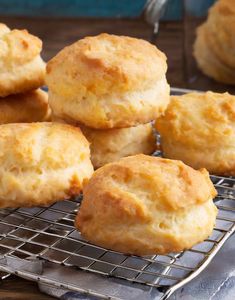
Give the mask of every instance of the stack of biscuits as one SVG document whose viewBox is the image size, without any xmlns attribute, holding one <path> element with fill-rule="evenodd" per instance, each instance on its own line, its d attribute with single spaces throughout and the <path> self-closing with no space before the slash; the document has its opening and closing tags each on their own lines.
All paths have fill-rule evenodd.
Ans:
<svg viewBox="0 0 235 300">
<path fill-rule="evenodd" d="M 41 121 L 47 120 L 50 115 L 50 111 L 48 103 L 47 94 L 38 88 L 44 84 L 45 72 L 45 64 L 40 56 L 40 53 L 42 49 L 42 43 L 40 39 L 30 34 L 25 30 L 11 30 L 4 24 L 0 24 L 0 62 L 1 66 L 0 77 L 0 124 Z"/>
<path fill-rule="evenodd" d="M 217 210 L 212 200 L 216 193 L 208 173 L 205 169 L 197 171 L 180 162 L 146 155 L 154 152 L 155 144 L 151 121 L 163 117 L 169 103 L 169 87 L 165 75 L 167 67 L 165 55 L 154 46 L 145 41 L 128 37 L 103 34 L 85 38 L 62 50 L 47 65 L 46 83 L 49 89 L 49 102 L 52 109 L 52 119 L 57 122 L 72 124 L 75 129 L 79 126 L 91 145 L 91 159 L 94 167 L 98 169 L 91 175 L 92 171 L 87 174 L 92 177 L 83 186 L 83 200 L 74 224 L 86 239 L 99 246 L 131 254 L 139 255 L 162 254 L 187 249 L 208 237 L 214 226 Z M 74 150 L 74 141 L 70 140 Z M 72 147 L 65 144 L 65 148 Z"/>
<path fill-rule="evenodd" d="M 1 166 L 0 171 L 0 207 L 23 207 L 45 205 L 77 195 L 81 192 L 83 185 L 91 176 L 93 172 L 93 167 L 90 160 L 90 153 L 89 144 L 79 128 L 64 124 L 54 124 L 46 121 L 50 120 L 50 111 L 47 93 L 40 89 L 45 80 L 45 64 L 40 56 L 42 48 L 42 43 L 40 39 L 30 34 L 25 30 L 10 30 L 5 24 L 0 24 L 0 62 L 1 66 L 0 77 L 0 159 Z M 68 144 L 73 139 L 73 144 L 64 149 L 64 145 Z"/>
<path fill-rule="evenodd" d="M 197 30 L 197 35 L 194 47 L 194 55 L 199 67 L 207 76 L 211 77 L 217 81 L 228 84 L 235 84 L 235 7 L 231 0 L 219 0 L 210 9 L 207 21 L 200 26 Z"/>
<path fill-rule="evenodd" d="M 91 157 L 93 165 L 97 168 L 123 157 L 139 153 L 150 154 L 155 151 L 155 140 L 150 122 L 163 114 L 169 102 L 169 87 L 165 75 L 167 68 L 165 55 L 154 46 L 146 41 L 129 37 L 103 34 L 93 37 L 87 37 L 65 48 L 52 59 L 47 65 L 46 83 L 49 89 L 49 102 L 52 109 L 53 120 L 79 126 L 91 144 Z"/>
<path fill-rule="evenodd" d="M 217 211 L 212 199 L 217 195 L 206 169 L 196 170 L 179 161 L 145 155 L 150 154 L 155 150 L 155 141 L 151 122 L 157 118 L 156 127 L 163 136 L 162 148 L 166 156 L 183 159 L 190 148 L 192 159 L 184 159 L 189 164 L 199 167 L 198 160 L 207 166 L 215 165 L 218 172 L 227 168 L 227 173 L 231 175 L 234 168 L 234 130 L 234 107 L 231 99 L 227 101 L 228 95 L 216 96 L 217 102 L 212 94 L 199 99 L 194 95 L 189 98 L 170 102 L 169 87 L 165 76 L 167 68 L 165 55 L 154 46 L 143 40 L 128 37 L 103 34 L 93 37 L 87 37 L 62 50 L 47 65 L 46 80 L 49 90 L 49 103 L 52 109 L 52 117 L 56 122 L 44 122 L 48 117 L 49 109 L 46 94 L 38 88 L 44 84 L 45 66 L 40 56 L 42 45 L 41 41 L 24 30 L 10 30 L 6 25 L 0 24 L 0 60 L 1 64 L 0 81 L 0 180 L 0 208 L 15 207 L 42 206 L 79 195 L 83 190 L 84 198 L 74 224 L 88 240 L 100 246 L 131 254 L 140 255 L 161 254 L 187 249 L 208 237 L 213 229 Z M 204 147 L 208 139 L 211 143 L 207 153 L 215 152 L 208 161 L 202 159 L 200 144 Z M 227 147 L 225 153 L 219 138 L 224 135 L 223 142 Z M 223 154 L 229 162 L 223 163 Z M 219 115 L 213 109 L 221 111 Z M 94 172 L 93 166 L 99 169 Z M 214 135 L 212 126 L 216 129 Z M 212 125 L 208 126 L 208 119 Z M 195 143 L 190 142 L 190 137 Z"/>
</svg>

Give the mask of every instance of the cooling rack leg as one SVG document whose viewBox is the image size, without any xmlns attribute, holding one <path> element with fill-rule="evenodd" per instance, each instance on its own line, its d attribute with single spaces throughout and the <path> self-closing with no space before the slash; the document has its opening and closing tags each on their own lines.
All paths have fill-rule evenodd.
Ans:
<svg viewBox="0 0 235 300">
<path fill-rule="evenodd" d="M 6 272 L 0 271 L 0 280 L 3 280 L 9 277 L 11 274 Z"/>
<path fill-rule="evenodd" d="M 173 294 L 175 290 L 174 290 L 170 288 L 169 288 L 160 299 L 161 300 L 166 300 Z"/>
</svg>

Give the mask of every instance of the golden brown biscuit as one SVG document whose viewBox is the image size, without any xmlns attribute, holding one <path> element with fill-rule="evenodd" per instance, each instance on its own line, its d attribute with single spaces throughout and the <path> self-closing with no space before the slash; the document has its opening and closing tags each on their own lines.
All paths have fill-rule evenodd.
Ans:
<svg viewBox="0 0 235 300">
<path fill-rule="evenodd" d="M 5 97 L 11 94 L 23 93 L 38 88 L 44 84 L 45 70 L 45 65 L 40 56 L 40 53 L 42 49 L 42 43 L 40 39 L 30 34 L 25 30 L 16 30 L 18 29 L 11 30 L 4 24 L 0 24 L 0 64 L 1 68 L 0 75 L 0 97 Z"/>
<path fill-rule="evenodd" d="M 4 98 L 0 98 L 0 124 L 15 123 L 22 123 L 26 122 L 26 123 L 42 121 L 49 121 L 50 119 L 51 111 L 48 104 L 48 94 L 40 89 L 38 89 L 33 91 L 22 94 L 12 95 Z"/>
<path fill-rule="evenodd" d="M 0 176 L 1 180 L 0 185 L 0 207 L 25 207 L 45 205 L 79 194 L 83 186 L 83 182 L 91 177 L 93 169 L 90 159 L 89 143 L 78 128 L 69 125 L 56 123 L 45 123 L 32 123 L 10 124 L 0 125 Z"/>
<path fill-rule="evenodd" d="M 214 52 L 215 47 L 208 45 L 213 43 L 213 37 L 207 31 L 207 27 L 203 23 L 197 30 L 197 38 L 194 45 L 194 55 L 196 59 L 198 65 L 202 72 L 206 75 L 220 82 L 228 84 L 235 84 L 235 69 L 231 68 L 222 62 L 218 56 Z"/>
<path fill-rule="evenodd" d="M 207 22 L 207 26 L 209 30 L 211 39 L 212 37 L 213 44 L 211 44 L 211 48 L 223 63 L 231 68 L 235 68 L 235 6 L 233 0 L 220 0 L 215 2 L 215 4 L 211 7 L 208 18 Z"/>
<path fill-rule="evenodd" d="M 156 140 L 153 133 L 152 123 L 148 123 L 146 124 L 142 124 L 135 127 L 116 129 L 99 130 L 93 129 L 83 126 L 80 128 L 90 143 L 91 155 L 91 160 L 94 168 L 98 168 L 106 164 L 117 160 L 123 157 L 142 153 L 145 154 L 152 154 L 156 149 Z"/>
<path fill-rule="evenodd" d="M 128 37 L 105 34 L 101 34 L 94 37 L 87 37 L 65 48 L 50 61 L 47 65 L 47 69 L 46 82 L 49 88 L 49 102 L 55 115 L 63 119 L 70 119 L 71 122 L 79 122 L 89 127 L 100 129 L 129 127 L 148 122 L 162 114 L 166 107 L 169 101 L 169 86 L 167 83 L 165 75 L 167 67 L 165 55 L 154 46 L 143 40 Z"/>
<path fill-rule="evenodd" d="M 210 92 L 204 93 L 191 93 L 181 96 L 172 96 L 170 103 L 166 111 L 164 116 L 160 117 L 156 122 L 156 128 L 159 132 L 161 136 L 161 145 L 164 157 L 181 160 L 185 163 L 195 168 L 205 167 L 210 173 L 214 174 L 235 175 L 235 97 L 227 93 L 222 94 Z"/>
<path fill-rule="evenodd" d="M 202 72 L 220 82 L 231 84 L 235 84 L 235 6 L 231 2 L 231 0 L 219 0 L 213 5 L 209 11 L 208 18 L 198 29 L 194 46 L 194 55 L 198 65 Z"/>
<path fill-rule="evenodd" d="M 205 169 L 197 171 L 185 165 L 180 161 L 175 161 L 141 154 L 124 158 L 116 162 L 108 164 L 96 171 L 84 189 L 84 198 L 74 224 L 85 238 L 97 245 L 126 253 L 140 255 L 161 254 L 180 251 L 189 248 L 205 239 L 211 234 L 215 221 L 217 210 L 212 200 L 216 193 L 208 173 Z"/>
</svg>

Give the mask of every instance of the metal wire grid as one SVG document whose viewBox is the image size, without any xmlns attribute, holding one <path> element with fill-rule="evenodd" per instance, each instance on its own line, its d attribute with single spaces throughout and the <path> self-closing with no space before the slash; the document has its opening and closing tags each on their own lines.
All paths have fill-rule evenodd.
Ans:
<svg viewBox="0 0 235 300">
<path fill-rule="evenodd" d="M 199 274 L 205 268 L 227 239 L 235 230 L 235 179 L 231 177 L 227 178 L 216 176 L 210 176 L 218 191 L 218 195 L 215 200 L 216 204 L 219 209 L 216 225 L 211 236 L 201 244 L 195 246 L 191 249 L 180 253 L 174 253 L 167 255 L 159 255 L 143 257 L 124 255 L 114 251 L 107 250 L 101 247 L 95 246 L 82 239 L 79 232 L 75 229 L 73 224 L 76 211 L 79 209 L 81 198 L 59 202 L 47 208 L 35 208 L 5 209 L 0 211 L 0 256 L 12 256 L 22 258 L 39 258 L 67 266 L 74 267 L 99 274 L 121 278 L 125 279 L 131 282 L 136 282 L 155 287 L 160 291 L 164 292 L 164 299 L 181 286 Z"/>
</svg>

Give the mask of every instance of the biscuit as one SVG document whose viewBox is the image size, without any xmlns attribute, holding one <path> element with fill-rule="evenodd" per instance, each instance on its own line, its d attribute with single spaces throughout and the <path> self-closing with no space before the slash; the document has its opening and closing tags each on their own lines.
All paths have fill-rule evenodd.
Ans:
<svg viewBox="0 0 235 300">
<path fill-rule="evenodd" d="M 65 48 L 54 57 L 47 65 L 46 83 L 49 89 L 49 102 L 54 114 L 63 119 L 70 119 L 70 122 L 79 122 L 88 127 L 100 129 L 131 127 L 143 123 L 147 123 L 161 115 L 166 108 L 169 101 L 169 86 L 166 80 L 165 74 L 167 69 L 166 59 L 165 55 L 154 46 L 143 40 L 122 36 L 118 36 L 106 34 L 101 34 L 94 37 L 87 37 Z"/>
<path fill-rule="evenodd" d="M 12 95 L 4 98 L 0 98 L 0 124 L 15 123 L 26 123 L 42 121 L 49 121 L 50 119 L 51 111 L 48 104 L 48 94 L 40 89 L 38 89 L 33 91 L 22 94 Z"/>
<path fill-rule="evenodd" d="M 66 199 L 72 196 L 79 194 L 83 187 L 83 183 L 90 178 L 93 172 L 93 168 L 90 159 L 89 143 L 81 132 L 79 128 L 64 124 L 40 122 L 42 123 L 25 123 L 0 125 L 0 176 L 1 180 L 0 185 L 0 207 L 19 207 L 44 206 L 60 200 Z"/>
<path fill-rule="evenodd" d="M 152 154 L 157 148 L 156 142 L 156 138 L 154 133 L 152 123 L 148 123 L 146 124 L 141 124 L 134 127 L 111 129 L 101 130 L 89 128 L 85 126 L 79 125 L 81 130 L 90 143 L 91 156 L 91 160 L 94 167 L 96 169 L 106 164 L 117 160 L 123 157 L 142 153 L 145 154 Z M 62 123 L 69 123 L 69 120 L 63 120 L 52 114 L 52 121 Z M 70 123 L 71 125 L 78 126 L 78 124 L 74 123 Z"/>
<path fill-rule="evenodd" d="M 152 125 L 150 122 L 146 124 L 142 124 L 135 127 L 123 128 L 117 129 L 97 130 L 82 126 L 81 129 L 83 133 L 90 143 L 91 156 L 91 160 L 94 168 L 98 168 L 108 163 L 116 161 L 120 158 L 141 153 L 146 154 L 152 154 L 156 149 L 156 140 L 154 136 Z"/>
<path fill-rule="evenodd" d="M 25 30 L 16 30 L 18 29 L 11 30 L 4 24 L 0 24 L 0 64 L 1 68 L 0 75 L 0 97 L 5 97 L 11 94 L 25 93 L 41 86 L 44 84 L 45 72 L 45 64 L 41 58 L 40 53 L 42 49 L 42 43 L 40 39 L 30 34 Z"/>
<path fill-rule="evenodd" d="M 170 103 L 166 111 L 164 116 L 160 117 L 156 122 L 156 128 L 161 136 L 161 146 L 164 157 L 181 160 L 185 163 L 197 169 L 204 167 L 212 174 L 229 175 L 235 175 L 235 96 L 226 93 L 222 94 L 210 92 L 204 93 L 191 93 L 180 96 L 172 96 Z"/>
<path fill-rule="evenodd" d="M 217 81 L 229 84 L 235 84 L 235 38 L 235 10 L 230 0 L 219 0 L 213 5 L 209 11 L 208 18 L 196 31 L 196 38 L 194 46 L 194 55 L 199 68 L 201 69 L 203 73 Z"/>
<path fill-rule="evenodd" d="M 209 30 L 211 36 L 214 42 L 211 46 L 211 48 L 216 54 L 223 63 L 231 68 L 235 68 L 235 6 L 231 2 L 231 0 L 219 0 L 211 7 L 208 18 L 207 22 L 207 26 Z"/>
<path fill-rule="evenodd" d="M 206 75 L 210 77 L 219 82 L 227 84 L 235 84 L 235 69 L 230 68 L 230 67 L 223 63 L 220 59 L 214 52 L 215 47 L 211 47 L 208 45 L 210 40 L 211 45 L 214 44 L 213 38 L 207 31 L 207 27 L 203 23 L 197 30 L 197 38 L 194 45 L 194 55 L 196 59 L 198 65 L 202 72 Z"/>
<path fill-rule="evenodd" d="M 208 172 L 204 169 L 197 171 L 179 161 L 175 161 L 141 154 L 135 156 L 131 156 L 106 165 L 95 172 L 84 189 L 84 197 L 79 211 L 75 221 L 75 225 L 87 240 L 97 245 L 110 249 L 130 254 L 140 255 L 163 254 L 181 251 L 189 248 L 207 238 L 212 232 L 218 210 L 211 199 L 216 196 L 216 191 L 209 177 Z"/>
</svg>

